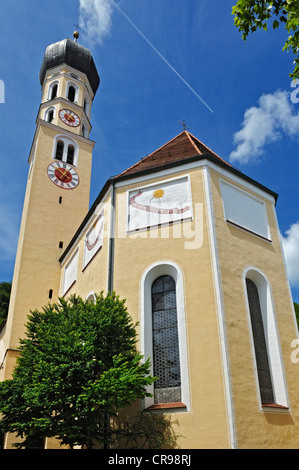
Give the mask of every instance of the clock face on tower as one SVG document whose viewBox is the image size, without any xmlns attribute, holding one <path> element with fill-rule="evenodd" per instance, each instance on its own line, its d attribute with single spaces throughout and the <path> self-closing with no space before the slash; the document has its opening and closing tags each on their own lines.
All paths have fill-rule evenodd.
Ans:
<svg viewBox="0 0 299 470">
<path fill-rule="evenodd" d="M 69 126 L 74 127 L 78 127 L 80 124 L 80 119 L 78 115 L 74 112 L 70 110 L 66 109 L 62 109 L 59 113 L 59 116 L 62 121 Z"/>
<path fill-rule="evenodd" d="M 50 179 L 54 184 L 63 189 L 74 189 L 79 183 L 79 177 L 75 169 L 66 163 L 62 162 L 53 162 L 48 166 L 47 173 Z"/>
</svg>

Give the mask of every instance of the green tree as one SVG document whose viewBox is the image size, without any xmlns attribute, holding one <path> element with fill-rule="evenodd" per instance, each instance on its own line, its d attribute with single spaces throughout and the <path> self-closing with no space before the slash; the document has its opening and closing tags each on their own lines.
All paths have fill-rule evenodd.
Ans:
<svg viewBox="0 0 299 470">
<path fill-rule="evenodd" d="M 299 304 L 295 302 L 294 301 L 294 306 L 296 317 L 298 328 L 299 330 Z"/>
<path fill-rule="evenodd" d="M 5 323 L 8 312 L 9 304 L 11 289 L 11 282 L 1 282 L 0 285 L 0 333 Z"/>
<path fill-rule="evenodd" d="M 128 313 L 124 300 L 120 300 L 115 293 L 106 296 L 102 294 L 96 296 L 95 302 L 84 301 L 76 295 L 67 300 L 61 299 L 56 303 L 46 305 L 42 311 L 35 310 L 30 313 L 26 327 L 26 337 L 20 341 L 20 354 L 11 379 L 0 383 L 0 411 L 2 418 L 0 425 L 3 432 L 17 433 L 23 440 L 19 447 L 24 447 L 43 437 L 56 437 L 64 444 L 72 448 L 77 444 L 91 449 L 95 443 L 108 445 L 110 420 L 118 415 L 118 411 L 140 398 L 147 396 L 146 386 L 154 382 L 154 378 L 150 374 L 150 364 L 148 360 L 143 362 L 142 357 L 136 349 L 137 336 L 136 327 Z"/>
<path fill-rule="evenodd" d="M 236 4 L 232 9 L 232 13 L 234 16 L 234 23 L 240 32 L 243 32 L 242 37 L 245 41 L 249 34 L 259 29 L 267 31 L 270 23 L 274 29 L 278 28 L 281 23 L 287 31 L 288 35 L 284 45 L 283 50 L 292 52 L 295 56 L 294 63 L 294 70 L 289 76 L 294 79 L 299 79 L 299 0 L 238 0 Z"/>
</svg>

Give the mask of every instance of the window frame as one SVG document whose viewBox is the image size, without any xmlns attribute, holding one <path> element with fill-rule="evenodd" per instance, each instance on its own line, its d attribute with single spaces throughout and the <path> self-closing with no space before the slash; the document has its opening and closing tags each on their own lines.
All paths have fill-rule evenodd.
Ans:
<svg viewBox="0 0 299 470">
<path fill-rule="evenodd" d="M 77 247 L 69 258 L 67 262 L 65 263 L 63 271 L 62 286 L 62 296 L 65 296 L 66 294 L 72 287 L 75 283 L 77 279 L 78 275 L 79 257 L 79 247 Z M 70 266 L 74 261 L 76 264 L 74 269 L 75 275 L 74 279 L 66 286 L 66 273 Z"/>
<path fill-rule="evenodd" d="M 266 204 L 264 200 L 248 191 L 243 189 L 238 186 L 233 184 L 228 181 L 223 179 L 219 179 L 224 219 L 227 223 L 237 228 L 260 238 L 269 242 L 271 242 L 271 235 L 269 222 Z M 232 217 L 230 213 L 231 208 L 228 203 L 227 194 L 224 189 L 227 188 L 231 191 L 234 191 L 242 197 L 244 197 L 243 205 L 246 198 L 248 203 L 250 200 L 252 204 L 256 204 L 256 207 L 259 207 L 259 211 L 258 216 L 263 218 L 262 223 L 265 225 L 262 227 L 252 227 L 251 222 L 245 222 L 241 221 L 236 211 Z M 248 213 L 248 210 L 243 210 L 242 213 Z M 235 200 L 236 202 L 239 200 L 236 196 Z"/>
<path fill-rule="evenodd" d="M 69 81 L 67 82 L 66 91 L 66 95 L 65 95 L 67 100 L 71 103 L 73 103 L 77 104 L 78 102 L 79 92 L 79 88 L 77 84 L 71 81 Z M 75 91 L 74 97 L 74 101 L 69 100 L 68 96 L 69 94 L 69 90 L 71 86 L 74 87 Z"/>
<path fill-rule="evenodd" d="M 154 398 L 155 404 L 170 403 L 181 402 L 181 372 L 179 354 L 180 350 L 178 336 L 178 326 L 176 292 L 176 283 L 173 277 L 169 275 L 163 275 L 156 278 L 153 282 L 151 288 L 152 310 L 152 330 L 153 352 L 152 362 L 154 375 L 157 379 L 154 384 Z M 171 380 L 169 375 L 170 369 L 178 369 L 178 376 L 176 381 L 180 383 L 171 386 Z M 172 307 L 167 308 L 165 304 L 165 299 L 168 293 L 172 293 L 171 297 L 175 296 L 175 301 Z M 161 397 L 166 396 L 180 396 L 179 400 L 169 399 L 163 402 Z M 169 314 L 173 309 L 171 320 L 171 324 L 165 324 L 167 314 Z M 158 342 L 159 344 L 155 346 L 155 338 L 162 334 L 164 338 L 161 345 L 161 337 Z M 175 362 L 171 367 L 168 363 L 168 359 L 173 355 Z M 170 279 L 171 288 L 166 289 L 165 285 Z M 159 378 L 159 374 L 162 384 L 164 381 L 164 386 L 158 386 Z M 156 290 L 160 283 L 161 291 Z M 163 298 L 163 306 L 159 304 Z M 154 303 L 154 296 L 156 299 Z M 155 322 L 158 318 L 160 320 Z"/>
<path fill-rule="evenodd" d="M 145 270 L 140 281 L 140 291 L 141 319 L 140 323 L 141 333 L 141 351 L 145 360 L 153 357 L 152 336 L 152 310 L 151 291 L 152 283 L 159 277 L 163 275 L 170 275 L 175 280 L 176 288 L 177 314 L 177 319 L 179 342 L 180 365 L 181 377 L 181 402 L 170 404 L 172 406 L 166 406 L 171 411 L 189 411 L 191 406 L 190 400 L 189 379 L 188 350 L 185 304 L 185 297 L 184 276 L 181 267 L 174 262 L 168 260 L 154 263 Z M 152 407 L 160 408 L 165 407 L 165 404 L 154 404 L 154 396 L 144 398 L 142 406 L 145 409 Z M 154 385 L 147 386 L 147 391 L 153 395 L 154 393 Z M 151 359 L 151 367 L 150 371 L 153 375 L 153 365 Z"/>
<path fill-rule="evenodd" d="M 59 86 L 60 84 L 59 80 L 55 80 L 49 84 L 47 98 L 48 101 L 51 101 L 55 99 L 59 96 Z M 54 86 L 56 86 L 57 84 L 57 89 L 56 96 L 54 97 L 52 97 L 52 93 Z"/>
<path fill-rule="evenodd" d="M 55 137 L 53 147 L 52 159 L 62 161 L 68 164 L 67 159 L 69 145 L 74 147 L 74 154 L 73 163 L 68 163 L 72 166 L 77 167 L 78 165 L 78 159 L 79 147 L 76 141 L 73 139 L 67 136 L 60 134 Z M 57 145 L 58 141 L 59 141 L 63 142 L 64 146 L 63 151 L 62 160 L 57 159 L 56 157 L 56 153 Z"/>
<path fill-rule="evenodd" d="M 270 404 L 263 404 L 261 398 L 260 388 L 258 376 L 258 372 L 254 342 L 251 319 L 248 296 L 246 283 L 246 279 L 251 280 L 255 284 L 258 291 L 262 317 L 268 357 L 274 397 L 274 405 L 288 409 L 288 400 L 283 361 L 281 350 L 280 342 L 272 291 L 270 284 L 264 273 L 254 266 L 250 266 L 245 269 L 243 273 L 243 284 L 248 323 L 249 331 L 250 335 L 251 349 L 254 366 L 257 393 L 260 409 L 263 410 Z"/>
<path fill-rule="evenodd" d="M 91 105 L 90 100 L 87 94 L 85 92 L 83 99 L 83 107 L 85 114 L 87 117 L 88 119 L 90 115 L 90 111 Z"/>
<path fill-rule="evenodd" d="M 53 122 L 53 121 L 55 118 L 56 110 L 55 106 L 51 106 L 47 108 L 44 113 L 44 120 L 49 123 Z M 53 112 L 53 117 L 51 121 L 49 121 L 48 116 L 49 118 L 49 114 L 52 110 Z"/>
</svg>

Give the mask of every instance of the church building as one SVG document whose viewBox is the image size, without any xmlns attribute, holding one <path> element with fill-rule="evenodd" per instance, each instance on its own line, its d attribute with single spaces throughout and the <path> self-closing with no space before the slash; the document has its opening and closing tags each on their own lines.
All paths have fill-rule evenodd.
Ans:
<svg viewBox="0 0 299 470">
<path fill-rule="evenodd" d="M 66 39 L 47 46 L 39 74 L 42 93 L 29 160 L 29 171 L 17 251 L 9 312 L 6 324 L 0 335 L 0 381 L 10 378 L 18 353 L 19 339 L 24 337 L 26 318 L 30 310 L 75 293 L 91 301 L 95 294 L 114 290 L 126 304 L 133 321 L 138 323 L 138 348 L 145 357 L 151 357 L 152 373 L 159 378 L 149 389 L 153 396 L 138 403 L 140 410 L 150 409 L 154 413 L 168 413 L 173 419 L 177 430 L 182 437 L 179 442 L 180 449 L 295 448 L 299 446 L 299 366 L 291 360 L 291 344 L 298 334 L 290 288 L 287 277 L 276 212 L 277 194 L 233 167 L 186 130 L 120 174 L 107 180 L 93 204 L 89 202 L 92 155 L 95 142 L 90 139 L 90 111 L 101 82 L 91 52 L 79 43 L 77 33 L 73 39 Z M 12 436 L 5 436 L 4 448 L 12 448 Z M 45 441 L 45 448 L 56 447 L 51 439 Z"/>
</svg>

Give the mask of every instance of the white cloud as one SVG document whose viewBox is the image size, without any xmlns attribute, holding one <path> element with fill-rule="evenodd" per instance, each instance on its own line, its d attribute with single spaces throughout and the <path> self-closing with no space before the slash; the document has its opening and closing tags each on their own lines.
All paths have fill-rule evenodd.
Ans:
<svg viewBox="0 0 299 470">
<path fill-rule="evenodd" d="M 285 236 L 282 236 L 282 241 L 286 262 L 289 281 L 292 287 L 299 287 L 299 221 L 294 224 L 285 232 Z"/>
<path fill-rule="evenodd" d="M 283 133 L 292 137 L 299 136 L 299 112 L 294 114 L 290 93 L 278 90 L 271 94 L 265 94 L 261 96 L 258 102 L 258 106 L 249 108 L 245 112 L 241 130 L 234 135 L 234 141 L 236 148 L 230 155 L 231 162 L 238 162 L 244 164 L 256 160 L 263 154 L 265 145 L 281 138 Z"/>
<path fill-rule="evenodd" d="M 113 11 L 113 0 L 79 0 L 79 6 L 80 18 L 79 22 L 80 26 L 83 30 L 87 41 L 92 44 L 101 44 L 104 38 L 109 34 L 111 27 L 111 18 Z"/>
</svg>

